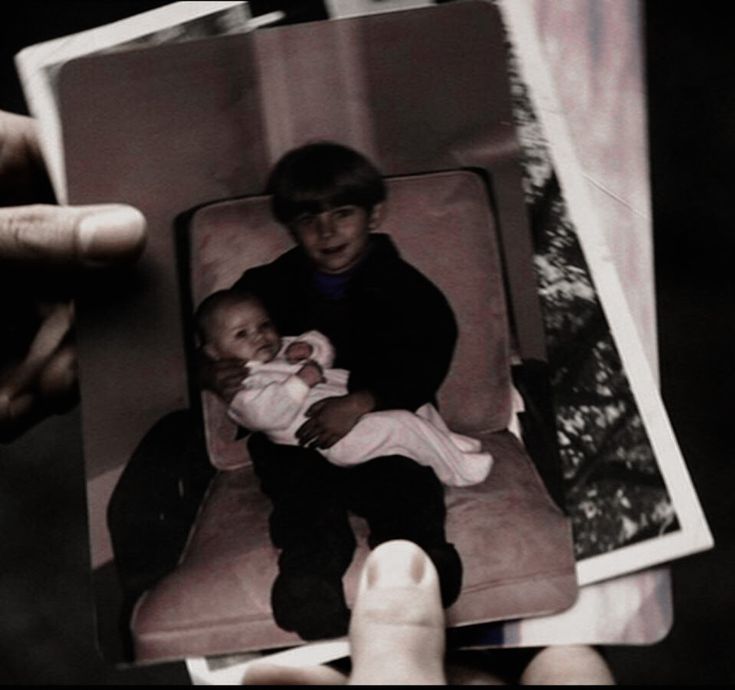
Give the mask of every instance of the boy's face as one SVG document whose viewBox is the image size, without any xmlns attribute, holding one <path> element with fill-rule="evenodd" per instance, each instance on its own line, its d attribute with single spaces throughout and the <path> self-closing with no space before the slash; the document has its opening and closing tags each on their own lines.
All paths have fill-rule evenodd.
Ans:
<svg viewBox="0 0 735 690">
<path fill-rule="evenodd" d="M 206 353 L 213 359 L 237 359 L 245 361 L 269 362 L 275 357 L 281 346 L 280 338 L 266 311 L 259 303 L 252 301 L 244 301 L 236 304 L 224 305 L 213 314 L 208 329 L 208 341 L 204 347 Z"/>
<path fill-rule="evenodd" d="M 349 270 L 358 264 L 366 252 L 369 240 L 369 232 L 378 225 L 380 206 L 375 206 L 370 213 L 364 208 L 354 205 L 342 205 L 317 212 L 301 214 L 288 224 L 296 239 L 319 271 L 331 274 L 338 274 Z"/>
</svg>

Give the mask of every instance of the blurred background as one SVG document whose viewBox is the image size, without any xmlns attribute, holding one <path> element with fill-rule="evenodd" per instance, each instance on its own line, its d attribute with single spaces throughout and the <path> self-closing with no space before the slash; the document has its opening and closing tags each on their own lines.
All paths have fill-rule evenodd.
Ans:
<svg viewBox="0 0 735 690">
<path fill-rule="evenodd" d="M 735 528 L 734 513 L 735 467 L 730 418 L 733 411 L 735 304 L 735 234 L 731 207 L 735 183 L 735 55 L 727 3 L 714 0 L 703 3 L 651 0 L 642 3 L 646 62 L 659 354 L 663 398 L 716 541 L 716 550 L 679 560 L 672 565 L 675 623 L 669 636 L 654 646 L 605 648 L 620 683 L 667 684 L 703 684 L 735 682 L 735 589 L 730 585 L 735 563 Z M 185 683 L 189 679 L 182 664 L 123 670 L 111 669 L 96 656 L 84 514 L 84 484 L 80 421 L 76 412 L 49 420 L 12 445 L 0 447 L 0 683 L 106 683 Z M 164 4 L 159 2 L 27 2 L 14 4 L 12 15 L 0 23 L 0 108 L 18 113 L 26 110 L 11 58 L 24 46 L 118 19 Z M 296 20 L 326 18 L 322 2 L 251 2 L 254 15 L 289 4 Z"/>
</svg>

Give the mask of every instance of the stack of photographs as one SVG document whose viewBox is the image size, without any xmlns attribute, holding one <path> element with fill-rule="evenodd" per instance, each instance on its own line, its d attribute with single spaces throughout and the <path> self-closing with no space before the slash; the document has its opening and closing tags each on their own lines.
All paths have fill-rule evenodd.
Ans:
<svg viewBox="0 0 735 690">
<path fill-rule="evenodd" d="M 321 662 L 350 654 L 346 640 L 316 642 L 274 614 L 274 581 L 283 581 L 289 538 L 275 527 L 281 495 L 266 478 L 257 428 L 244 429 L 231 404 L 202 381 L 213 355 L 196 314 L 208 296 L 247 283 L 272 314 L 281 338 L 335 322 L 314 306 L 346 304 L 344 293 L 316 296 L 314 270 L 328 265 L 327 258 L 309 254 L 300 229 L 274 217 L 269 185 L 275 165 L 291 152 L 334 145 L 374 165 L 386 190 L 379 219 L 365 204 L 365 253 L 348 279 L 352 290 L 369 282 L 369 300 L 393 279 L 394 253 L 445 299 L 458 327 L 453 346 L 435 400 L 450 439 L 471 438 L 474 454 L 493 457 L 488 476 L 444 481 L 440 530 L 459 559 L 463 585 L 448 605 L 449 643 L 473 648 L 571 643 L 647 643 L 662 637 L 671 621 L 667 571 L 656 566 L 712 546 L 711 536 L 666 416 L 580 160 L 541 43 L 533 2 L 380 2 L 332 0 L 324 5 L 330 19 L 290 24 L 287 12 L 253 17 L 246 3 L 180 3 L 50 44 L 29 47 L 18 56 L 19 72 L 41 131 L 57 195 L 72 204 L 118 201 L 140 207 L 149 222 L 149 244 L 141 263 L 123 273 L 94 277 L 77 304 L 91 552 L 102 653 L 114 663 L 149 663 L 187 658 L 192 675 L 202 682 L 223 682 L 262 650 L 295 649 L 280 653 Z M 375 455 L 334 471 L 315 461 L 339 488 L 348 545 L 336 571 L 349 607 L 366 552 L 381 540 L 374 511 L 349 488 Z M 405 329 L 410 360 L 399 350 L 380 355 L 416 368 L 431 345 L 411 339 L 425 326 L 420 305 L 400 299 L 380 301 L 366 330 L 355 320 L 354 333 Z M 335 327 L 337 365 L 360 372 L 355 343 Z M 315 572 L 320 547 L 302 557 L 298 577 Z M 318 217 L 357 204 L 350 199 L 318 208 Z M 381 488 L 387 506 L 392 492 Z"/>
</svg>

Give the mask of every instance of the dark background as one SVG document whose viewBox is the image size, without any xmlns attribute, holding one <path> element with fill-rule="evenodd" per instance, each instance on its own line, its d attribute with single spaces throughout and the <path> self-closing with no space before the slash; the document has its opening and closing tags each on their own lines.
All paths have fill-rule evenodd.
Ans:
<svg viewBox="0 0 735 690">
<path fill-rule="evenodd" d="M 731 207 L 735 183 L 735 52 L 727 3 L 710 0 L 705 3 L 651 0 L 645 4 L 647 69 L 660 359 L 663 398 L 717 543 L 715 550 L 680 560 L 672 565 L 675 608 L 674 629 L 661 644 L 643 647 L 609 647 L 606 652 L 620 683 L 673 684 L 735 682 L 735 589 L 732 585 L 735 557 L 734 500 L 735 476 L 729 416 L 732 410 L 735 285 L 734 271 L 735 243 Z M 111 670 L 95 655 L 83 503 L 84 485 L 79 417 L 76 412 L 48 421 L 11 446 L 0 449 L 0 683 L 97 683 L 186 682 L 187 676 L 182 664 L 130 670 Z M 17 112 L 25 111 L 12 60 L 13 54 L 26 45 L 112 21 L 165 3 L 145 2 L 27 2 L 14 4 L 13 13 L 0 24 L 0 108 Z M 291 3 L 294 19 L 317 19 L 325 16 L 319 2 Z M 255 15 L 281 3 L 257 0 L 251 2 Z"/>
<path fill-rule="evenodd" d="M 610 648 L 609 657 L 620 682 L 688 684 L 732 683 L 735 679 L 735 591 L 732 585 L 735 561 L 735 513 L 732 492 L 735 482 L 733 447 L 735 312 L 735 229 L 733 207 L 735 148 L 735 45 L 727 12 L 733 4 L 722 2 L 700 3 L 650 0 L 646 4 L 647 76 L 660 366 L 663 398 L 716 542 L 715 550 L 678 561 L 673 567 L 674 629 L 662 643 L 648 648 Z"/>
</svg>

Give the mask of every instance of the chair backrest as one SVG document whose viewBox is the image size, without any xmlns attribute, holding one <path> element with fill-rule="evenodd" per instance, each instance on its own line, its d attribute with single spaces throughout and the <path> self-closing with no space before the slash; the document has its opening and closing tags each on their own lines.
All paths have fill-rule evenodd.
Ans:
<svg viewBox="0 0 735 690">
<path fill-rule="evenodd" d="M 404 259 L 412 264 L 440 288 L 453 308 L 459 327 L 459 337 L 451 368 L 439 394 L 440 411 L 451 429 L 467 434 L 505 429 L 509 422 L 511 391 L 509 353 L 509 333 L 503 274 L 490 198 L 483 179 L 473 172 L 460 170 L 385 179 L 389 190 L 385 219 L 379 231 L 390 234 Z M 271 218 L 268 197 L 253 197 L 214 203 L 195 212 L 190 224 L 192 300 L 196 304 L 213 291 L 231 286 L 247 268 L 269 262 L 294 245 L 291 236 Z M 204 407 L 210 456 L 214 465 L 226 470 L 248 462 L 243 440 L 235 441 L 235 426 L 227 419 L 223 404 L 210 394 L 204 394 Z"/>
</svg>

